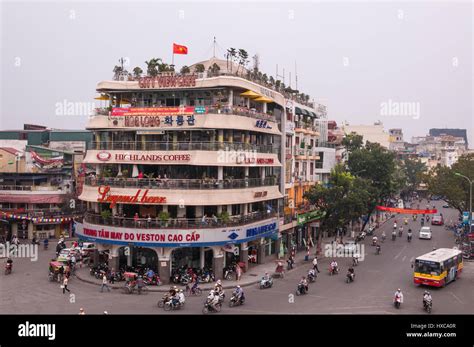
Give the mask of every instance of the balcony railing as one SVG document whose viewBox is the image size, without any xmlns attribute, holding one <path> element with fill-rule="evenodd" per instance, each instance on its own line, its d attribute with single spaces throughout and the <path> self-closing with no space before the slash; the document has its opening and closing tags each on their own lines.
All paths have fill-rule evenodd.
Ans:
<svg viewBox="0 0 474 347">
<path fill-rule="evenodd" d="M 165 221 L 161 220 L 157 217 L 153 218 L 128 218 L 115 216 L 113 217 L 104 218 L 98 214 L 89 212 L 85 214 L 84 221 L 94 224 L 101 225 L 118 226 L 122 227 L 146 229 L 152 229 L 156 228 L 163 229 L 175 229 L 179 228 L 190 229 L 196 229 L 219 228 L 225 227 L 240 226 L 263 220 L 269 219 L 277 216 L 278 214 L 274 212 L 269 213 L 265 212 L 256 212 L 241 216 L 231 216 L 227 219 L 217 218 L 218 217 L 198 218 L 189 219 L 183 218 L 176 218 Z"/>
<path fill-rule="evenodd" d="M 271 153 L 278 154 L 280 150 L 278 147 L 273 147 L 273 145 L 260 145 L 244 143 L 230 142 L 170 142 L 148 141 L 143 142 L 137 141 L 115 141 L 111 142 L 107 141 L 102 141 L 100 142 L 91 142 L 88 149 L 103 150 L 125 150 L 148 151 L 166 151 L 191 150 L 214 151 L 224 150 L 231 151 L 253 151 L 259 153 Z"/>
<path fill-rule="evenodd" d="M 214 106 L 207 106 L 209 114 L 221 114 L 225 115 L 228 114 L 249 117 L 257 119 L 261 119 L 274 122 L 278 122 L 277 121 L 276 117 L 271 114 L 256 111 L 252 109 L 248 109 L 247 107 L 235 106 L 227 106 L 225 105 L 220 107 Z M 95 115 L 109 116 L 110 112 L 108 108 L 95 108 Z M 138 105 L 133 107 L 147 108 L 148 107 Z M 183 107 L 191 107 L 193 106 L 186 105 Z"/>
<path fill-rule="evenodd" d="M 112 187 L 125 188 L 161 189 L 194 189 L 198 190 L 215 189 L 231 189 L 248 188 L 266 186 L 273 186 L 277 184 L 277 180 L 275 177 L 243 179 L 226 179 L 222 180 L 212 179 L 185 179 L 137 178 L 113 178 L 109 177 L 101 178 L 87 177 L 85 180 L 85 184 L 91 186 L 96 186 L 107 185 Z"/>
<path fill-rule="evenodd" d="M 66 192 L 66 190 L 59 186 L 40 186 L 18 185 L 0 185 L 0 192 L 1 190 L 12 191 L 30 191 L 34 192 L 41 191 L 46 191 L 48 192 L 53 191 L 62 192 Z"/>
</svg>

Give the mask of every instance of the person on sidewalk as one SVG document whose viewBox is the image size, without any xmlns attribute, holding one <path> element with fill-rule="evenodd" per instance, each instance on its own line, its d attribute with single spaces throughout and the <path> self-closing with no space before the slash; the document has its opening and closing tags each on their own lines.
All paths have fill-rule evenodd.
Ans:
<svg viewBox="0 0 474 347">
<path fill-rule="evenodd" d="M 318 264 L 317 257 L 315 257 L 312 262 L 313 266 L 313 269 L 317 271 L 319 274 L 320 272 L 320 270 L 318 268 Z"/>
<path fill-rule="evenodd" d="M 242 270 L 239 264 L 237 263 L 235 267 L 236 273 L 236 280 L 239 281 L 240 281 L 241 276 L 242 274 Z"/>
<path fill-rule="evenodd" d="M 62 288 L 63 290 L 63 294 L 65 294 L 66 289 L 69 293 L 70 291 L 67 286 L 68 286 L 68 278 L 69 277 L 65 276 L 63 282 Z"/>
<path fill-rule="evenodd" d="M 111 291 L 110 288 L 107 283 L 107 277 L 105 273 L 102 278 L 102 283 L 101 287 L 100 292 L 103 292 L 104 286 L 109 292 Z"/>
</svg>

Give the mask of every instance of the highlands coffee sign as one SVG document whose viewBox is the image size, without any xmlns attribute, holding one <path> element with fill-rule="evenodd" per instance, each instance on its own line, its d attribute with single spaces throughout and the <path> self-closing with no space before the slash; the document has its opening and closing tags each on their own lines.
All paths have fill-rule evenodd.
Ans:
<svg viewBox="0 0 474 347">
<path fill-rule="evenodd" d="M 156 162 L 188 162 L 192 159 L 190 154 L 162 154 L 138 153 L 134 154 L 128 153 L 115 153 L 113 156 L 110 152 L 104 151 L 99 151 L 96 156 L 98 160 L 103 161 L 108 161 L 112 159 L 118 162 Z"/>
<path fill-rule="evenodd" d="M 97 202 L 104 203 L 110 203 L 110 208 L 114 208 L 117 203 L 138 204 L 162 204 L 166 203 L 166 197 L 156 196 L 148 196 L 149 189 L 144 190 L 138 189 L 134 195 L 119 195 L 111 194 L 111 190 L 110 186 L 98 186 L 98 194 Z"/>
<path fill-rule="evenodd" d="M 175 88 L 196 87 L 196 81 L 197 77 L 196 73 L 191 75 L 182 75 L 184 76 L 177 75 L 163 76 L 147 77 L 143 77 L 138 80 L 139 88 L 150 88 L 154 89 L 171 88 Z"/>
</svg>

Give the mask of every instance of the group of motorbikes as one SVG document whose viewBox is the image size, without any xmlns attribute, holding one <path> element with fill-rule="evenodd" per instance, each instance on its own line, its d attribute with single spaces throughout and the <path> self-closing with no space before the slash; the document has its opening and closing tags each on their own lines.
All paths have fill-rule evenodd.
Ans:
<svg viewBox="0 0 474 347">
<path fill-rule="evenodd" d="M 195 275 L 200 283 L 206 283 L 215 282 L 215 276 L 212 270 L 206 268 L 198 269 L 189 268 L 182 266 L 174 271 L 171 277 L 172 283 L 177 284 L 186 285 L 191 283 L 194 275 Z"/>
</svg>

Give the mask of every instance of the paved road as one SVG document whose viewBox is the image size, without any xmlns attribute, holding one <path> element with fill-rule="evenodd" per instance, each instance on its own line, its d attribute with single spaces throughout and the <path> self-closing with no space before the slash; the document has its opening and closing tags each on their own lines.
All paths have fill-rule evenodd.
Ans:
<svg viewBox="0 0 474 347">
<path fill-rule="evenodd" d="M 382 254 L 376 255 L 373 247 L 369 245 L 369 239 L 365 243 L 365 260 L 356 267 L 356 282 L 349 284 L 345 284 L 345 272 L 352 260 L 348 258 L 338 260 L 342 272 L 336 276 L 329 276 L 327 272 L 328 259 L 321 260 L 319 267 L 321 271 L 316 282 L 310 285 L 309 295 L 293 297 L 299 278 L 306 273 L 311 265 L 301 266 L 287 273 L 284 280 L 276 279 L 273 288 L 261 291 L 254 286 L 245 288 L 247 303 L 243 306 L 229 308 L 226 304 L 223 308 L 221 314 L 315 314 L 407 314 L 422 313 L 421 300 L 424 288 L 413 285 L 412 270 L 410 263 L 413 258 L 430 251 L 434 247 L 454 247 L 454 236 L 441 226 L 432 226 L 433 240 L 419 240 L 415 232 L 412 243 L 406 241 L 406 226 L 403 237 L 393 241 L 387 239 L 382 246 Z M 197 314 L 201 312 L 204 296 L 200 298 L 195 297 L 187 299 L 186 308 L 180 311 L 166 312 L 157 308 L 156 304 L 163 294 L 153 292 L 143 296 L 122 294 L 118 291 L 100 293 L 98 287 L 72 279 L 69 286 L 74 296 L 63 295 L 58 283 L 47 282 L 47 264 L 54 252 L 54 246 L 48 251 L 40 250 L 40 259 L 35 263 L 23 258 L 15 261 L 14 275 L 5 277 L 0 273 L 0 313 L 10 313 L 77 314 L 80 307 L 84 307 L 87 313 L 101 314 L 105 310 L 112 313 L 171 314 Z M 433 313 L 469 314 L 474 312 L 474 263 L 466 263 L 464 272 L 459 280 L 443 288 L 431 290 L 434 302 Z M 392 296 L 395 290 L 400 287 L 404 293 L 405 301 L 400 311 L 392 307 Z M 440 208 L 443 202 L 436 202 L 437 207 L 443 212 L 446 220 L 457 218 L 457 211 Z M 382 228 L 390 236 L 392 223 L 388 222 L 376 232 L 380 236 Z M 421 225 L 410 220 L 409 225 L 414 231 L 418 230 Z M 401 215 L 397 221 L 403 221 Z"/>
</svg>

